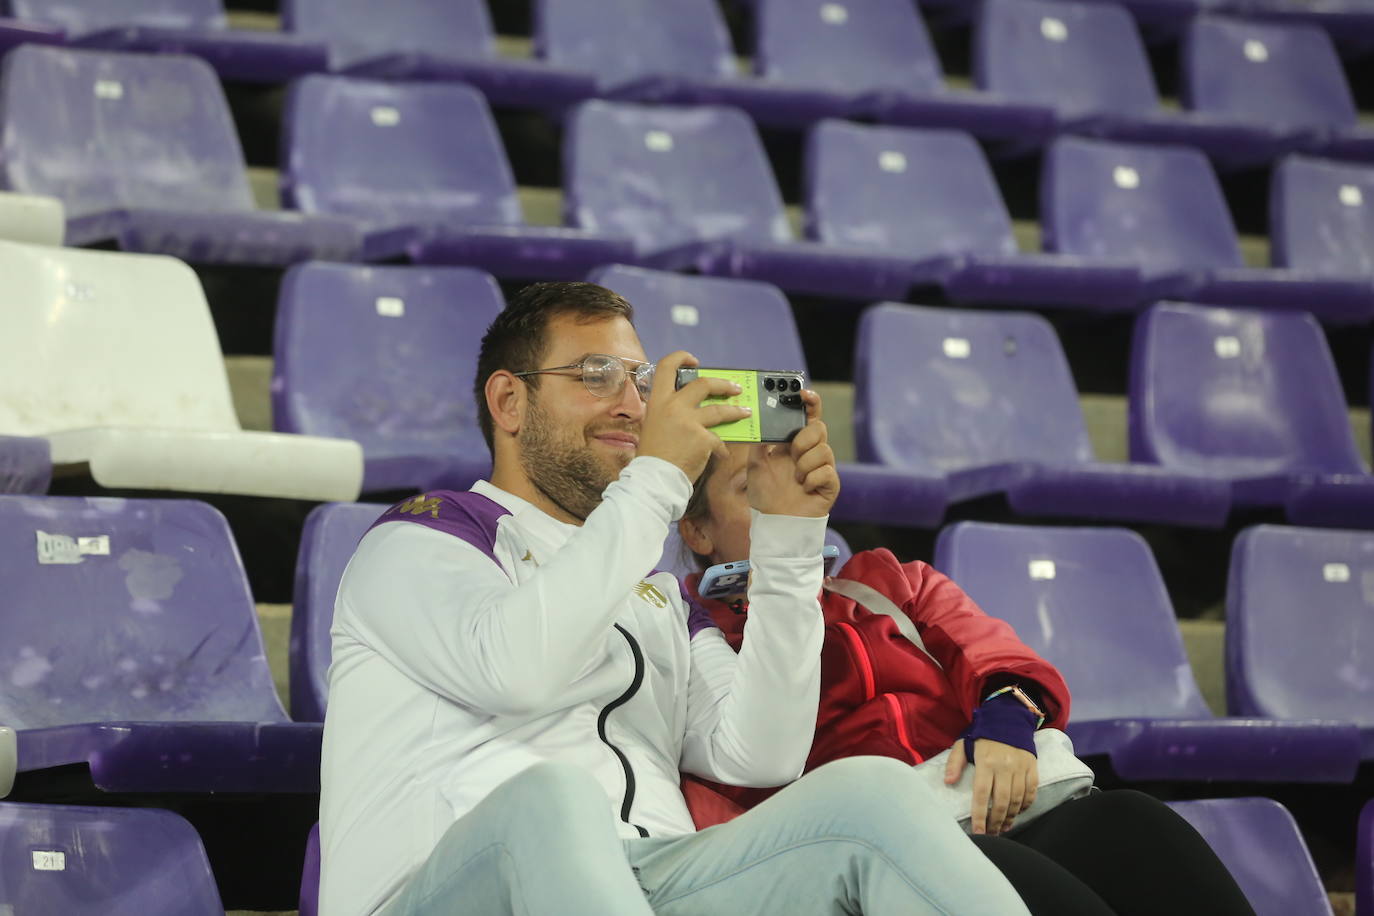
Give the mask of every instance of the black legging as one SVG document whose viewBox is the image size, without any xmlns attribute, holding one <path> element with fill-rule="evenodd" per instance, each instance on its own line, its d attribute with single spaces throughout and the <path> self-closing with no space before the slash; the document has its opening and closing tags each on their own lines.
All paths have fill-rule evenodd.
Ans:
<svg viewBox="0 0 1374 916">
<path fill-rule="evenodd" d="M 1205 841 L 1189 823 L 1157 799 L 1135 790 L 1112 790 L 1064 803 L 1009 836 L 974 836 L 974 842 L 1012 883 L 1034 916 L 1146 916 L 1200 914 L 1211 916 L 1254 916 L 1254 911 L 1231 875 Z"/>
</svg>

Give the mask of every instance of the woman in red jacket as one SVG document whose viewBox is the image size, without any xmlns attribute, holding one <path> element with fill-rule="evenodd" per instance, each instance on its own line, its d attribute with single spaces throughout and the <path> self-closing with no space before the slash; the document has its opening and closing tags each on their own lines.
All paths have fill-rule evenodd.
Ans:
<svg viewBox="0 0 1374 916">
<path fill-rule="evenodd" d="M 1162 802 L 1144 793 L 1120 789 L 1065 802 L 1007 837 L 1018 813 L 1031 804 L 1038 781 L 1032 733 L 1043 724 L 1063 729 L 1071 709 L 1068 689 L 1058 671 L 1021 642 L 1007 623 L 985 615 L 957 585 L 924 562 L 900 563 L 890 551 L 879 549 L 857 553 L 844 565 L 843 578 L 861 582 L 883 594 L 914 622 L 930 656 L 902 636 L 891 616 L 871 613 L 850 599 L 828 591 L 821 596 L 826 625 L 823 648 L 821 699 L 814 742 L 806 770 L 848 755 L 884 755 L 915 764 L 950 748 L 946 782 L 955 782 L 966 765 L 974 765 L 973 839 L 1014 884 L 1034 914 L 1254 914 L 1239 887 L 1200 835 Z M 731 445 L 728 459 L 712 458 L 678 527 L 684 542 L 703 566 L 748 557 L 750 542 L 749 474 L 749 446 Z M 685 785 L 694 810 L 700 828 L 753 806 L 775 791 Z M 697 575 L 684 584 L 738 650 L 747 618 L 747 607 L 702 599 L 696 595 Z"/>
</svg>

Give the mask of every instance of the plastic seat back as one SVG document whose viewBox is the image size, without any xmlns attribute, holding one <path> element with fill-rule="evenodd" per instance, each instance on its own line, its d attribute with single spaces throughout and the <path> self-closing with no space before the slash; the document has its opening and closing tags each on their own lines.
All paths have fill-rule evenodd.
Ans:
<svg viewBox="0 0 1374 916">
<path fill-rule="evenodd" d="M 1053 329 L 1044 318 L 1032 314 L 928 308 L 886 303 L 872 307 L 861 316 L 855 362 L 855 438 L 860 460 L 900 467 L 919 458 L 944 470 L 1009 461 L 1038 460 L 1063 464 L 1094 459 L 1068 364 Z"/>
<path fill-rule="evenodd" d="M 1351 432 L 1345 400 L 1326 339 L 1316 321 L 1306 313 L 1259 312 L 1170 302 L 1158 304 L 1138 318 L 1134 333 L 1130 380 L 1129 424 L 1132 459 L 1176 468 L 1233 477 L 1254 477 L 1300 471 L 1361 474 L 1365 471 Z"/>
<path fill-rule="evenodd" d="M 757 0 L 754 12 L 754 69 L 762 77 L 793 85 L 815 86 L 847 93 L 888 90 L 928 93 L 943 89 L 943 73 L 931 39 L 916 7 L 905 0 L 865 0 L 861 3 L 826 0 Z"/>
<path fill-rule="evenodd" d="M 1211 719 L 1188 662 L 1178 624 L 1158 566 L 1145 540 L 1132 531 L 1114 528 L 1051 528 L 962 522 L 943 529 L 937 542 L 935 566 L 955 580 L 987 613 L 1011 623 L 1020 639 L 1059 669 L 1073 694 L 1073 720 L 1088 721 L 1126 717 Z"/>
<path fill-rule="evenodd" d="M 225 912 L 206 853 L 193 826 L 171 811 L 147 808 L 116 808 L 9 803 L 0 804 L 0 909 L 14 914 L 49 913 L 67 916 L 221 916 Z"/>
<path fill-rule="evenodd" d="M 6 285 L 6 330 L 0 339 L 0 433 L 28 436 L 104 425 L 207 431 L 239 431 L 218 339 L 199 280 L 186 264 L 167 257 L 0 243 L 0 273 Z"/>
<path fill-rule="evenodd" d="M 238 551 L 224 517 L 210 506 L 196 501 L 63 497 L 0 496 L 0 544 L 7 558 L 0 673 L 7 687 L 0 697 L 0 720 L 19 728 L 120 721 L 286 721 L 265 655 L 255 608 Z"/>
<path fill-rule="evenodd" d="M 330 49 L 330 63 L 333 68 L 342 68 L 366 59 L 390 54 L 411 52 L 428 53 L 441 57 L 487 59 L 495 56 L 494 31 L 485 0 L 446 0 L 442 4 L 423 0 L 389 0 L 384 15 L 379 15 L 376 4 L 367 0 L 280 0 L 283 30 L 327 43 Z"/>
<path fill-rule="evenodd" d="M 810 237 L 836 246 L 914 258 L 973 252 L 1013 256 L 1017 250 L 1010 218 L 984 154 L 973 137 L 958 131 L 873 127 L 838 121 L 825 121 L 814 127 L 808 139 L 806 155 L 807 232 Z"/>
<path fill-rule="evenodd" d="M 524 223 L 513 174 L 485 97 L 472 88 L 457 84 L 388 83 L 315 75 L 296 81 L 289 93 L 285 117 L 283 190 L 286 203 L 304 211 L 348 216 L 376 226 L 439 223 L 516 225 Z"/>
<path fill-rule="evenodd" d="M 682 348 L 689 351 L 707 366 L 806 370 L 805 356 L 789 303 L 780 290 L 770 284 L 755 281 L 696 276 L 612 264 L 593 273 L 590 279 L 621 294 L 635 306 L 635 328 L 649 358 L 654 361 Z"/>
<path fill-rule="evenodd" d="M 1374 167 L 1291 156 L 1279 163 L 1272 173 L 1270 189 L 1270 227 L 1271 259 L 1275 265 L 1340 276 L 1374 275 Z"/>
<path fill-rule="evenodd" d="M 1091 258 L 1119 258 L 1132 260 L 1149 271 L 1243 267 L 1236 230 L 1216 175 L 1204 154 L 1192 148 L 1127 144 L 1063 137 L 1051 144 L 1043 166 L 1040 194 L 1044 249 Z"/>
<path fill-rule="evenodd" d="M 974 36 L 974 76 L 978 87 L 1005 97 L 1050 106 L 1067 115 L 1150 113 L 1159 108 L 1159 95 L 1140 34 L 1130 12 L 1114 4 L 1050 2 L 1039 0 L 985 0 Z"/>
<path fill-rule="evenodd" d="M 77 35 L 122 26 L 147 26 L 184 29 L 223 29 L 227 20 L 222 0 L 103 0 L 97 4 L 78 0 L 9 0 L 10 13 L 22 20 L 59 25 L 70 34 Z"/>
<path fill-rule="evenodd" d="M 242 150 L 220 82 L 208 64 L 194 57 L 71 50 L 24 44 L 6 56 L 0 81 L 0 185 L 22 192 L 55 196 L 64 202 L 68 219 L 112 210 L 140 208 L 205 212 L 243 212 L 255 209 Z"/>
<path fill-rule="evenodd" d="M 705 79 L 737 75 L 737 67 L 728 31 L 715 0 L 676 0 L 672 3 L 645 3 L 640 0 L 539 0 L 533 5 L 535 53 L 552 65 L 596 74 L 604 86 L 615 86 L 648 76 L 669 76 Z"/>
<path fill-rule="evenodd" d="M 1227 600 L 1226 665 L 1228 705 L 1232 714 L 1280 718 L 1315 718 L 1351 720 L 1366 728 L 1374 727 L 1374 677 L 1369 676 L 1365 661 L 1374 650 L 1374 620 L 1369 613 L 1369 601 L 1374 592 L 1374 533 L 1265 525 L 1249 528 L 1236 539 L 1232 549 Z"/>
<path fill-rule="evenodd" d="M 1263 124 L 1294 128 L 1348 128 L 1357 122 L 1357 112 L 1351 89 L 1329 33 L 1319 26 L 1270 24 L 1246 20 L 1202 17 L 1195 19 L 1186 32 L 1181 50 L 1183 73 L 1180 89 L 1183 103 L 1190 109 Z"/>
<path fill-rule="evenodd" d="M 579 106 L 571 116 L 564 142 L 565 207 L 568 224 L 603 234 L 630 237 L 645 249 L 664 249 L 695 242 L 730 239 L 746 242 L 788 242 L 792 238 L 777 183 L 753 122 L 738 109 L 712 106 L 677 108 L 590 101 Z"/>
</svg>

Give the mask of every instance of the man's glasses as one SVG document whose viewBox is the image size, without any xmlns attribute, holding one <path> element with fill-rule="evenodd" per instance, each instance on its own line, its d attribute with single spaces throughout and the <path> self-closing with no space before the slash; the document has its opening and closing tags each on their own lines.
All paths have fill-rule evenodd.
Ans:
<svg viewBox="0 0 1374 916">
<path fill-rule="evenodd" d="M 643 400 L 647 401 L 653 383 L 655 366 L 651 363 L 627 358 L 602 354 L 589 354 L 580 363 L 512 373 L 517 377 L 574 370 L 579 370 L 581 380 L 588 391 L 596 397 L 619 397 L 623 391 L 627 378 L 633 377 L 635 387 Z"/>
</svg>

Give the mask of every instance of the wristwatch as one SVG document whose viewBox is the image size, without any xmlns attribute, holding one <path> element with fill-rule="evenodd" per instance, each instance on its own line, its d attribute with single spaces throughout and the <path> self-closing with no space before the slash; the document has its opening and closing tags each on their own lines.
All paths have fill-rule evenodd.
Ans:
<svg viewBox="0 0 1374 916">
<path fill-rule="evenodd" d="M 1041 728 L 1046 718 L 1040 707 L 1034 702 L 1026 691 L 1018 685 L 1012 684 L 993 691 L 984 698 L 983 704 L 1003 694 L 1009 694 L 1014 697 L 1031 711 L 1036 718 L 1036 729 Z"/>
</svg>

